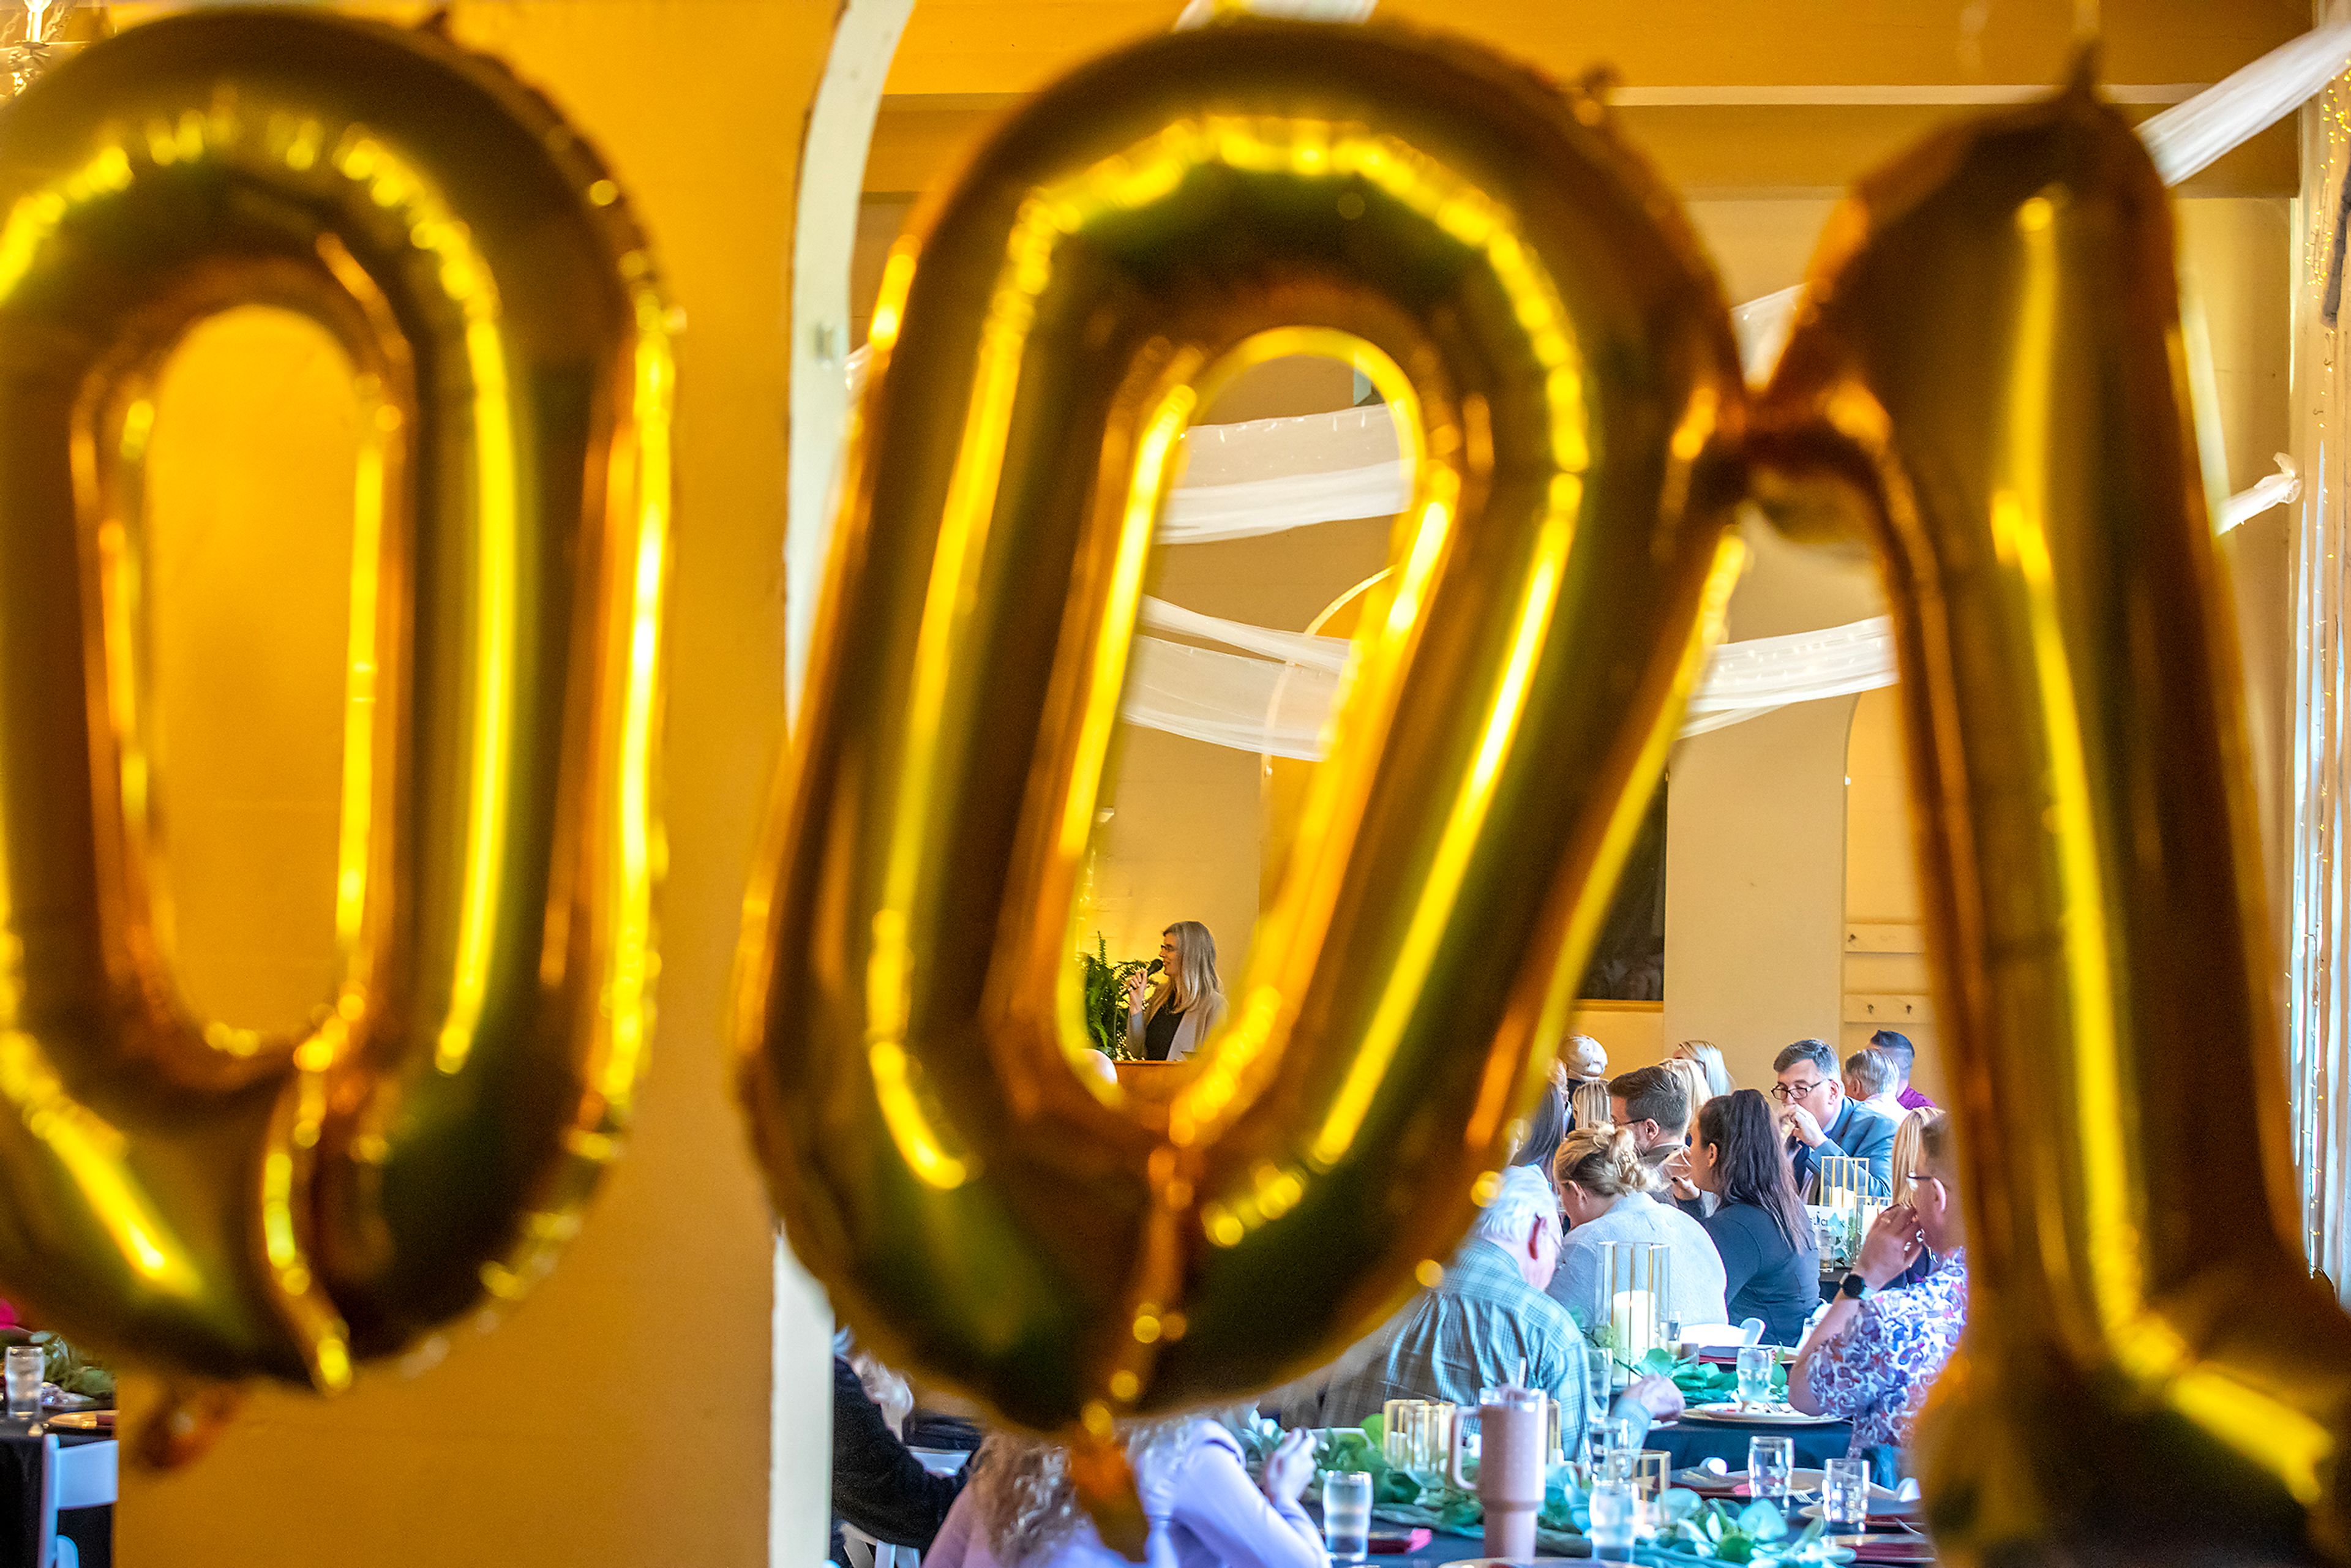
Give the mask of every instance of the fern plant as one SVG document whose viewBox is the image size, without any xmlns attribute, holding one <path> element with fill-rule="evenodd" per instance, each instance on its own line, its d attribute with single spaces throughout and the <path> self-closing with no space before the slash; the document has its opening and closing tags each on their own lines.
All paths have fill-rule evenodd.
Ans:
<svg viewBox="0 0 2351 1568">
<path fill-rule="evenodd" d="M 1098 932 L 1095 950 L 1077 954 L 1083 983 L 1085 1022 L 1092 1047 L 1115 1061 L 1132 1060 L 1135 1054 L 1125 1042 L 1128 1010 L 1125 990 L 1129 976 L 1147 971 L 1147 960 L 1111 961 L 1107 955 L 1106 939 Z"/>
</svg>

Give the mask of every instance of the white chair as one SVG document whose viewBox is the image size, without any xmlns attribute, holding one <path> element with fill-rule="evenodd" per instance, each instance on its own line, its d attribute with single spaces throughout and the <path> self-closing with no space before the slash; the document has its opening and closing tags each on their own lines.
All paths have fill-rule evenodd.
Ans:
<svg viewBox="0 0 2351 1568">
<path fill-rule="evenodd" d="M 117 1500 L 119 1447 L 113 1439 L 64 1447 L 55 1435 L 45 1437 L 39 1539 L 37 1563 L 47 1568 L 79 1568 L 78 1547 L 56 1534 L 58 1511 L 111 1504 Z"/>
</svg>

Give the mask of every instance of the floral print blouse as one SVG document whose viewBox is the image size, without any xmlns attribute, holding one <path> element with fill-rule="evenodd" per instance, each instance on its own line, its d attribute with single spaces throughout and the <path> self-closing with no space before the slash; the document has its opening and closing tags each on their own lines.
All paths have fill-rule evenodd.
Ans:
<svg viewBox="0 0 2351 1568">
<path fill-rule="evenodd" d="M 1849 1454 L 1858 1458 L 1880 1444 L 1907 1448 L 1916 1414 L 1959 1341 L 1966 1313 L 1965 1250 L 1955 1252 L 1921 1282 L 1881 1292 L 1864 1301 L 1845 1333 L 1820 1352 L 1810 1372 L 1810 1386 L 1822 1414 L 1849 1419 L 1854 1427 Z"/>
</svg>

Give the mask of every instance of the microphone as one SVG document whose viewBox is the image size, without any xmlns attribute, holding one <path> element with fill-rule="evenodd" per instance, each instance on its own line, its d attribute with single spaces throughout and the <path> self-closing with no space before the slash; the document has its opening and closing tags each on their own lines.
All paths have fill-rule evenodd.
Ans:
<svg viewBox="0 0 2351 1568">
<path fill-rule="evenodd" d="M 1145 970 L 1146 977 L 1157 976 L 1164 971 L 1164 962 L 1155 956 L 1148 964 Z"/>
</svg>

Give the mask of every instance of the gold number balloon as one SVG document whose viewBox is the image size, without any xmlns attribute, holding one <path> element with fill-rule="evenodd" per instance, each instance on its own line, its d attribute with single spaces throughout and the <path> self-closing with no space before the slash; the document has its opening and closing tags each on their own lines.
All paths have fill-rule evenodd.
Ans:
<svg viewBox="0 0 2351 1568">
<path fill-rule="evenodd" d="M 436 37 L 296 12 L 218 11 L 155 22 L 91 47 L 13 102 L 0 132 L 0 1288 L 56 1328 L 127 1363 L 220 1378 L 262 1375 L 327 1387 L 485 1298 L 516 1295 L 552 1260 L 625 1124 L 649 1030 L 653 888 L 661 858 L 651 795 L 667 538 L 671 329 L 640 237 L 606 172 L 542 99 Z M 298 1038 L 264 1038 L 191 1014 L 176 983 L 157 831 L 172 780 L 154 765 L 141 592 L 143 459 L 159 368 L 192 327 L 229 306 L 281 305 L 321 324 L 358 367 L 369 432 L 359 467 L 337 910 L 340 979 Z"/>
<path fill-rule="evenodd" d="M 975 1394 L 1030 1428 L 1107 1432 L 1110 1418 L 1241 1394 L 1307 1369 L 1371 1328 L 1448 1254 L 1536 1085 L 1729 583 L 1743 389 L 1720 290 L 1661 185 L 1583 100 L 1466 47 L 1382 30 L 1242 22 L 1156 41 L 1102 61 L 1044 94 L 998 135 L 888 270 L 818 649 L 768 878 L 753 895 L 744 984 L 745 1092 L 790 1239 L 880 1353 Z M 1065 1059 L 1079 1030 L 1069 919 L 1158 507 L 1186 418 L 1236 367 L 1298 350 L 1351 357 L 1389 397 L 1418 477 L 1388 579 L 1364 616 L 1337 734 L 1222 1036 L 1202 1070 L 1150 1124 L 1093 1098 Z"/>
<path fill-rule="evenodd" d="M 1755 431 L 1775 509 L 1796 530 L 1870 535 L 1892 588 L 1922 853 L 1965 1152 L 1970 1301 L 1964 1352 L 1938 1385 L 1920 1444 L 1938 1547 L 1958 1562 L 2014 1561 L 2020 1552 L 2249 1561 L 2346 1555 L 2351 1323 L 2307 1274 L 2292 1224 L 2283 1067 L 2243 760 L 2233 625 L 2218 583 L 2183 373 L 2168 197 L 2130 127 L 2080 85 L 2049 103 L 1992 116 L 1930 141 L 1863 185 L 1838 216 Z"/>
</svg>

